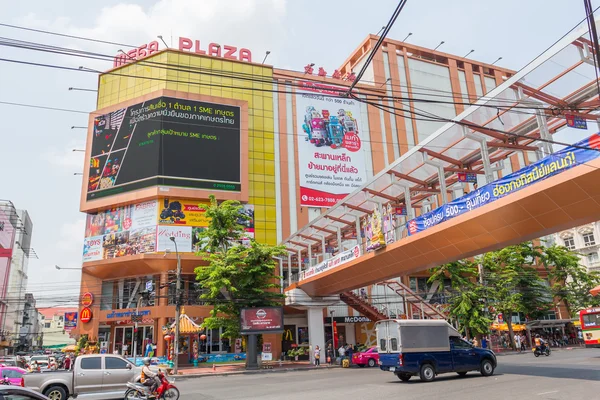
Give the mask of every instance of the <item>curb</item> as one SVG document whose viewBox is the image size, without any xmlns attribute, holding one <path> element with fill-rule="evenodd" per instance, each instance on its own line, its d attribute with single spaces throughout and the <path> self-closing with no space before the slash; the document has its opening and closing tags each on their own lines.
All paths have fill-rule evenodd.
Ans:
<svg viewBox="0 0 600 400">
<path fill-rule="evenodd" d="M 520 352 L 514 352 L 516 351 L 509 352 L 495 353 L 496 356 L 504 356 L 517 355 L 530 354 L 532 353 L 531 349 L 530 349 Z M 551 348 L 551 353 L 558 352 L 580 350 L 585 349 L 585 347 L 567 347 L 565 348 L 556 348 L 558 349 Z"/>
<path fill-rule="evenodd" d="M 247 370 L 227 372 L 219 372 L 203 374 L 185 374 L 181 375 L 169 376 L 176 381 L 190 379 L 208 377 L 222 376 L 239 375 L 248 375 L 268 373 L 282 373 L 296 371 L 309 371 L 330 369 L 341 368 L 340 366 L 322 366 L 320 367 L 306 367 L 286 368 L 276 369 L 278 368 L 269 369 Z"/>
</svg>

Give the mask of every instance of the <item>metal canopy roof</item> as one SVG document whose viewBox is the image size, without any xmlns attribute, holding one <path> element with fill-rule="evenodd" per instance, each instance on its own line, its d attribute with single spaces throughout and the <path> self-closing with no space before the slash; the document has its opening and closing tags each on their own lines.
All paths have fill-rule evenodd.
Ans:
<svg viewBox="0 0 600 400">
<path fill-rule="evenodd" d="M 349 231 L 355 232 L 357 218 L 373 212 L 374 203 L 405 205 L 411 218 L 411 208 L 421 208 L 425 201 L 437 204 L 437 197 L 443 187 L 449 192 L 458 181 L 457 172 L 475 173 L 488 178 L 492 171 L 503 168 L 503 160 L 517 152 L 536 151 L 543 156 L 553 151 L 550 144 L 542 142 L 539 137 L 550 139 L 552 134 L 566 126 L 565 113 L 596 121 L 600 104 L 591 44 L 588 38 L 587 24 L 582 24 L 561 39 L 537 58 L 453 119 L 434 132 L 399 158 L 323 214 L 282 242 L 293 255 L 308 252 L 308 248 L 324 251 L 321 247 L 323 239 L 337 241 L 338 227 L 343 235 Z M 438 166 L 432 165 L 428 161 L 443 167 L 444 179 L 440 186 Z M 487 144 L 482 153 L 481 141 Z M 405 194 L 410 193 L 408 202 Z"/>
</svg>

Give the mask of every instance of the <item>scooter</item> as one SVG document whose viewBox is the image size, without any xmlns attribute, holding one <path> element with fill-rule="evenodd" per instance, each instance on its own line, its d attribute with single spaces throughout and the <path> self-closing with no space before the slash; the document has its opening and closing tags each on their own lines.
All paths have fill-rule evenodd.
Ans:
<svg viewBox="0 0 600 400">
<path fill-rule="evenodd" d="M 541 355 L 549 356 L 551 351 L 549 346 L 545 346 L 545 347 L 544 351 L 541 350 L 539 346 L 535 346 L 532 350 L 534 354 L 535 357 L 539 357 Z"/>
<path fill-rule="evenodd" d="M 168 380 L 163 372 L 159 369 L 157 376 L 160 381 L 160 385 L 155 393 L 150 393 L 150 388 L 140 383 L 133 383 L 131 382 L 127 383 L 127 387 L 129 388 L 125 394 L 125 400 L 131 399 L 146 400 L 154 399 L 158 400 L 162 399 L 167 400 L 178 400 L 180 395 L 179 390 L 175 387 L 173 383 Z"/>
</svg>

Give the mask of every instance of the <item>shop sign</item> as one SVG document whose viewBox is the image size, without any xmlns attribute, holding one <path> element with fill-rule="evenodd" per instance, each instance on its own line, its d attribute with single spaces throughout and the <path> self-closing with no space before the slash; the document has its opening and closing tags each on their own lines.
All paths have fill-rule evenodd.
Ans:
<svg viewBox="0 0 600 400">
<path fill-rule="evenodd" d="M 472 173 L 457 173 L 458 182 L 471 183 L 477 184 L 477 178 L 476 174 Z"/>
<path fill-rule="evenodd" d="M 118 311 L 112 310 L 111 313 L 107 314 L 106 318 L 109 319 L 117 318 L 132 317 L 142 317 L 151 315 L 151 311 L 149 310 L 141 310 L 137 313 L 134 311 L 136 310 Z"/>
<path fill-rule="evenodd" d="M 88 307 L 86 307 L 81 310 L 80 318 L 81 322 L 86 323 L 90 322 L 92 319 L 92 312 L 90 308 Z"/>
<path fill-rule="evenodd" d="M 83 294 L 81 298 L 81 303 L 84 307 L 88 307 L 92 305 L 93 303 L 94 298 L 92 293 L 91 292 L 87 292 Z"/>
<path fill-rule="evenodd" d="M 363 316 L 346 316 L 344 317 L 333 317 L 333 321 L 336 323 L 367 323 L 372 321 L 367 317 Z M 332 318 L 330 317 L 324 317 L 324 322 L 330 324 Z"/>
<path fill-rule="evenodd" d="M 159 226 L 157 229 L 157 251 L 162 252 L 168 249 L 174 253 L 176 249 L 180 253 L 192 251 L 192 227 L 180 226 Z M 170 239 L 172 236 L 175 240 L 175 243 Z M 175 247 L 176 243 L 177 247 Z"/>
<path fill-rule="evenodd" d="M 587 130 L 587 124 L 586 120 L 578 116 L 576 116 L 569 114 L 565 114 L 567 125 L 569 127 L 577 129 L 582 129 Z"/>
<path fill-rule="evenodd" d="M 326 271 L 337 266 L 347 263 L 356 259 L 361 255 L 360 246 L 357 245 L 352 248 L 343 252 L 339 253 L 334 257 L 330 259 L 324 261 L 300 273 L 300 280 L 303 280 Z"/>
<path fill-rule="evenodd" d="M 222 58 L 247 62 L 252 62 L 252 55 L 250 50 L 245 48 L 238 48 L 234 46 L 209 43 L 206 49 L 202 49 L 200 40 L 194 40 L 180 36 L 178 49 L 182 51 Z M 144 44 L 125 53 L 123 52 L 116 55 L 113 60 L 113 67 L 118 67 L 139 60 L 156 53 L 160 50 L 158 41 L 153 41 L 146 44 Z"/>
<path fill-rule="evenodd" d="M 77 319 L 78 313 L 76 312 L 66 312 L 64 315 L 64 330 L 69 331 L 77 327 Z"/>
</svg>

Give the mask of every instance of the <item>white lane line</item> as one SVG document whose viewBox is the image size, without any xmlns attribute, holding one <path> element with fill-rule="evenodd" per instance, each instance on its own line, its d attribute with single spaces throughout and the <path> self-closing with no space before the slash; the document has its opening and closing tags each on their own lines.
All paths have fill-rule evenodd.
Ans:
<svg viewBox="0 0 600 400">
<path fill-rule="evenodd" d="M 539 396 L 549 394 L 557 393 L 560 391 L 556 390 L 555 391 L 551 391 L 539 393 L 537 395 Z"/>
</svg>

